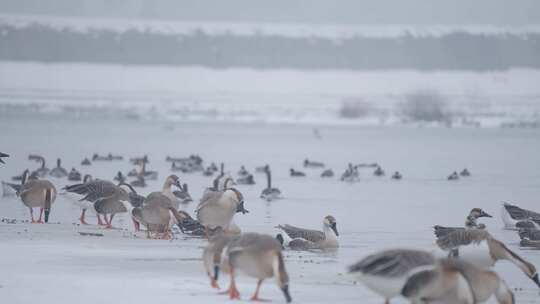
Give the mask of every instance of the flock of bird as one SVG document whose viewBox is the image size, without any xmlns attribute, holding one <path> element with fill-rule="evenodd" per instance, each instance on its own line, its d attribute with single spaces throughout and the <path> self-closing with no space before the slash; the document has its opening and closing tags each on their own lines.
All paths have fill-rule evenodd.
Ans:
<svg viewBox="0 0 540 304">
<path fill-rule="evenodd" d="M 194 155 L 184 158 L 167 157 L 166 161 L 171 162 L 171 170 L 185 173 L 200 172 L 206 176 L 218 175 L 204 192 L 196 208 L 194 217 L 179 208 L 193 201 L 186 184 L 182 184 L 175 173 L 166 177 L 162 189 L 143 196 L 136 192 L 135 187 L 144 187 L 146 179 L 158 179 L 157 171 L 146 171 L 147 156 L 129 160 L 140 168 L 125 175 L 120 172 L 111 181 L 84 176 L 73 168 L 70 172 L 61 167 L 61 159 L 57 160 L 57 167 L 50 170 L 46 167 L 44 157 L 31 154 L 28 159 L 41 162 L 35 171 L 25 170 L 21 176 L 13 177 L 21 183 L 2 182 L 5 192 L 14 191 L 24 205 L 29 208 L 32 223 L 46 223 L 57 195 L 70 196 L 73 203 L 81 208 L 80 223 L 86 224 L 85 213 L 89 211 L 97 215 L 98 224 L 112 229 L 114 215 L 121 213 L 129 213 L 135 231 L 145 230 L 148 238 L 171 239 L 173 226 L 177 225 L 183 233 L 207 239 L 208 243 L 201 256 L 212 288 L 219 288 L 218 281 L 222 272 L 229 275 L 229 287 L 225 293 L 232 299 L 240 299 L 235 279 L 237 273 L 242 272 L 257 280 L 257 286 L 251 300 L 259 300 L 259 290 L 264 280 L 274 277 L 287 302 L 292 302 L 283 250 L 325 250 L 339 247 L 337 221 L 332 215 L 324 216 L 321 231 L 308 229 L 285 224 L 276 226 L 279 232 L 276 236 L 242 232 L 234 220 L 235 215 L 250 212 L 245 208 L 243 195 L 234 185 L 239 184 L 254 184 L 254 177 L 242 165 L 236 179 L 224 172 L 223 163 L 219 168 L 214 162 L 205 168 L 201 157 Z M 349 267 L 349 272 L 370 289 L 384 297 L 387 304 L 395 296 L 402 296 L 414 303 L 482 303 L 494 296 L 499 303 L 515 303 L 514 294 L 502 277 L 491 268 L 499 260 L 509 260 L 540 288 L 540 283 L 536 268 L 490 234 L 484 224 L 478 223 L 478 219 L 492 216 L 480 208 L 474 208 L 468 214 L 462 227 L 434 226 L 437 247 L 448 253 L 443 256 L 425 250 L 393 249 L 371 254 Z M 540 214 L 505 202 L 502 214 L 506 228 L 518 230 L 522 246 L 540 247 Z M 259 197 L 268 201 L 283 198 L 280 190 L 272 185 L 271 168 L 266 164 L 254 170 L 266 174 L 267 184 Z M 383 176 L 384 172 L 378 164 L 350 164 L 340 179 L 348 182 L 358 180 L 360 168 L 375 168 L 373 175 Z M 91 159 L 85 158 L 80 165 L 87 166 L 93 162 L 123 160 L 121 156 L 95 154 Z M 80 182 L 63 187 L 60 194 L 47 176 Z M 303 164 L 305 168 L 325 168 L 324 164 L 306 159 Z M 458 175 L 456 171 L 449 176 L 449 180 L 470 176 L 470 172 L 466 168 Z M 290 168 L 291 177 L 302 177 L 304 173 Z M 333 177 L 333 170 L 325 169 L 320 177 Z M 33 208 L 39 208 L 40 214 L 36 221 Z M 400 179 L 402 175 L 396 171 L 391 178 Z M 9 156 L 0 152 L 0 163 Z M 128 177 L 134 178 L 130 183 Z"/>
</svg>

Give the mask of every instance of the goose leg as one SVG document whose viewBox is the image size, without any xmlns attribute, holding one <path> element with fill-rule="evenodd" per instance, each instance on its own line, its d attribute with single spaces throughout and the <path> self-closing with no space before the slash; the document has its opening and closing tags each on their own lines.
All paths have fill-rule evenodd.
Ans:
<svg viewBox="0 0 540 304">
<path fill-rule="evenodd" d="M 231 281 L 230 279 L 229 295 L 230 299 L 240 299 L 240 294 L 236 287 L 235 280 L 235 276 L 234 269 L 231 264 L 230 267 L 230 275 Z"/>
<path fill-rule="evenodd" d="M 98 225 L 103 226 L 104 224 L 101 218 L 100 214 L 97 214 Z"/>
<path fill-rule="evenodd" d="M 43 224 L 44 222 L 42 219 L 43 214 L 44 210 L 44 208 L 40 208 L 40 213 L 39 218 L 37 222 L 38 223 L 39 223 Z"/>
<path fill-rule="evenodd" d="M 33 215 L 33 208 L 31 207 L 29 208 L 31 217 L 31 223 L 36 223 L 36 222 Z"/>
<path fill-rule="evenodd" d="M 254 294 L 251 298 L 250 300 L 252 301 L 267 302 L 270 300 L 260 299 L 258 295 L 259 295 L 259 291 L 263 281 L 262 279 L 259 279 L 257 283 L 257 285 L 256 290 Z"/>
<path fill-rule="evenodd" d="M 106 228 L 111 229 L 113 228 L 112 223 L 112 219 L 113 221 L 114 214 L 111 214 L 108 223 L 107 221 L 107 225 Z"/>
<path fill-rule="evenodd" d="M 89 225 L 88 224 L 85 220 L 85 215 L 86 209 L 82 209 L 81 215 L 79 219 L 81 223 L 81 224 L 85 225 Z"/>
</svg>

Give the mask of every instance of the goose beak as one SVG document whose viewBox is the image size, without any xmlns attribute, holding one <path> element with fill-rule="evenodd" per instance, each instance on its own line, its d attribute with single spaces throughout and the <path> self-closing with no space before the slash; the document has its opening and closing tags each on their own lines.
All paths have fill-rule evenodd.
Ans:
<svg viewBox="0 0 540 304">
<path fill-rule="evenodd" d="M 177 180 L 174 185 L 182 191 L 184 191 L 184 190 L 180 182 L 180 180 Z"/>
<path fill-rule="evenodd" d="M 491 218 L 493 217 L 489 214 L 483 211 L 481 211 L 480 217 L 486 217 Z"/>
<path fill-rule="evenodd" d="M 281 288 L 284 295 L 286 299 L 287 304 L 288 303 L 292 302 L 292 299 L 289 292 L 289 287 L 287 283 L 286 285 L 285 285 Z"/>
<path fill-rule="evenodd" d="M 241 201 L 238 205 L 236 211 L 237 213 L 242 212 L 242 214 L 249 213 L 249 211 L 244 208 L 244 201 Z"/>
<path fill-rule="evenodd" d="M 540 282 L 539 277 L 537 272 L 531 279 L 540 287 Z"/>
<path fill-rule="evenodd" d="M 337 223 L 333 223 L 330 227 L 331 227 L 331 229 L 335 232 L 336 236 L 339 236 L 339 233 L 337 229 Z"/>
</svg>

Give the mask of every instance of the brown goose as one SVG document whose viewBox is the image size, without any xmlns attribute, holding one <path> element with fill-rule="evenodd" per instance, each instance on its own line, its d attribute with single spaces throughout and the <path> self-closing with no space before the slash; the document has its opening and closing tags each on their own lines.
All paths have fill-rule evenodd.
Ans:
<svg viewBox="0 0 540 304">
<path fill-rule="evenodd" d="M 492 216 L 487 213 L 480 208 L 473 208 L 470 212 L 465 221 L 465 227 L 446 227 L 438 225 L 434 226 L 434 232 L 437 237 L 441 237 L 456 230 L 473 229 L 485 229 L 485 224 L 477 224 L 477 219 L 484 217 L 492 218 Z"/>
<path fill-rule="evenodd" d="M 522 270 L 525 275 L 531 279 L 534 283 L 540 287 L 540 283 L 537 271 L 534 265 L 526 261 L 508 248 L 505 244 L 491 236 L 486 230 L 474 229 L 466 229 L 462 230 L 457 230 L 437 239 L 437 244 L 442 250 L 449 251 L 452 256 L 456 256 L 465 261 L 470 262 L 479 267 L 486 268 L 492 267 L 497 261 L 504 260 L 508 260 Z"/>
<path fill-rule="evenodd" d="M 151 192 L 145 199 L 142 206 L 133 209 L 131 213 L 136 231 L 140 231 L 140 225 L 144 225 L 147 230 L 147 237 L 150 238 L 153 231 L 156 235 L 161 235 L 160 238 L 170 238 L 170 223 L 184 220 L 184 215 L 179 213 L 178 212 L 169 198 L 160 192 Z"/>
<path fill-rule="evenodd" d="M 221 191 L 207 191 L 201 200 L 195 211 L 199 222 L 206 227 L 214 228 L 219 226 L 227 230 L 231 224 L 233 218 L 236 213 L 241 212 L 244 214 L 248 212 L 244 207 L 244 202 L 243 195 L 237 190 L 233 188 L 231 188 Z"/>
<path fill-rule="evenodd" d="M 402 291 L 402 295 L 409 299 L 413 303 L 465 303 L 469 304 L 487 302 L 493 295 L 499 304 L 514 304 L 515 302 L 513 293 L 504 281 L 493 271 L 482 269 L 459 259 L 445 259 L 439 261 L 431 266 L 420 269 L 412 274 L 408 279 Z"/>
<path fill-rule="evenodd" d="M 253 233 L 246 233 L 233 239 L 227 244 L 226 255 L 227 263 L 230 276 L 230 286 L 228 290 L 230 299 L 239 299 L 240 295 L 235 282 L 236 272 L 239 270 L 249 276 L 257 279 L 257 286 L 255 292 L 251 298 L 252 301 L 262 301 L 259 297 L 259 292 L 263 281 L 269 278 L 276 277 L 278 286 L 282 291 L 288 304 L 292 299 L 289 292 L 289 277 L 285 267 L 281 246 L 274 238 L 268 235 Z"/>
<path fill-rule="evenodd" d="M 170 199 L 176 209 L 178 209 L 181 202 L 178 197 L 174 194 L 171 188 L 172 186 L 176 186 L 178 188 L 182 190 L 182 186 L 178 177 L 179 176 L 172 174 L 174 175 L 170 175 L 166 178 L 162 188 L 162 194 L 163 194 Z"/>
<path fill-rule="evenodd" d="M 31 180 L 27 179 L 28 175 L 28 170 L 23 175 L 22 185 L 19 191 L 19 195 L 24 205 L 30 209 L 31 221 L 33 223 L 44 223 L 42 219 L 43 214 L 45 210 L 45 222 L 48 222 L 48 218 L 51 206 L 55 201 L 57 192 L 55 187 L 50 181 L 35 179 Z M 33 216 L 33 209 L 38 207 L 40 208 L 40 214 L 39 218 L 36 222 Z"/>
<path fill-rule="evenodd" d="M 205 248 L 203 252 L 202 258 L 204 266 L 211 283 L 211 287 L 219 289 L 217 282 L 218 281 L 220 268 L 222 267 L 222 253 L 226 246 L 231 240 L 236 238 L 238 236 L 232 236 L 225 234 L 224 230 L 220 227 L 208 229 L 208 244 Z"/>
</svg>

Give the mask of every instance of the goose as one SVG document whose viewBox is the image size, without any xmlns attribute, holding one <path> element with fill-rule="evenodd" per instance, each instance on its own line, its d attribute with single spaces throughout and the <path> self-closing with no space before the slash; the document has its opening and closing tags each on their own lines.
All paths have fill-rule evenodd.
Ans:
<svg viewBox="0 0 540 304">
<path fill-rule="evenodd" d="M 118 182 L 119 183 L 124 183 L 126 182 L 126 178 L 121 171 L 118 171 L 116 175 L 113 179 L 113 180 Z"/>
<path fill-rule="evenodd" d="M 293 177 L 305 177 L 306 175 L 305 173 L 300 171 L 296 171 L 295 169 L 291 168 L 290 171 L 290 176 Z"/>
<path fill-rule="evenodd" d="M 350 162 L 348 165 L 348 167 L 341 177 L 341 181 L 350 182 L 355 182 L 359 180 L 359 174 L 356 166 L 355 168 Z"/>
<path fill-rule="evenodd" d="M 66 192 L 79 194 L 85 196 L 79 200 L 82 202 L 87 201 L 93 204 L 89 205 L 81 205 L 83 209 L 88 209 L 91 207 L 95 210 L 98 216 L 98 221 L 100 221 L 100 215 L 103 215 L 105 222 L 106 228 L 112 228 L 112 219 L 116 213 L 120 213 L 127 212 L 128 208 L 126 204 L 129 202 L 132 196 L 127 192 L 130 191 L 135 193 L 135 190 L 129 185 L 124 183 L 117 186 L 113 182 L 97 179 L 93 180 L 88 180 L 85 183 L 68 186 L 64 188 Z M 128 191 L 126 191 L 123 187 L 127 187 Z M 83 214 L 81 214 L 83 221 L 84 222 Z M 111 215 L 108 220 L 107 215 Z"/>
<path fill-rule="evenodd" d="M 307 159 L 305 159 L 303 163 L 304 167 L 307 168 L 323 168 L 325 166 L 324 163 L 315 161 L 311 161 Z"/>
<path fill-rule="evenodd" d="M 220 289 L 218 283 L 220 268 L 222 267 L 222 259 L 223 251 L 227 245 L 236 236 L 232 236 L 225 234 L 225 231 L 219 226 L 215 228 L 208 229 L 208 244 L 203 251 L 202 258 L 205 269 L 210 281 L 212 288 Z M 227 265 L 223 265 L 223 266 L 227 267 Z"/>
<path fill-rule="evenodd" d="M 452 256 L 456 256 L 479 267 L 486 268 L 492 267 L 498 260 L 508 260 L 524 272 L 524 274 L 536 283 L 540 288 L 540 283 L 536 269 L 534 265 L 526 261 L 508 248 L 505 244 L 491 236 L 491 234 L 485 230 L 477 229 L 465 229 L 463 230 L 457 230 L 437 239 L 436 243 L 442 250 L 450 252 Z"/>
<path fill-rule="evenodd" d="M 81 173 L 74 168 L 72 168 L 68 175 L 68 181 L 80 181 L 82 180 Z"/>
<path fill-rule="evenodd" d="M 162 189 L 161 193 L 171 200 L 171 202 L 175 208 L 176 209 L 178 209 L 180 205 L 181 201 L 173 192 L 171 188 L 174 184 L 178 189 L 182 190 L 182 186 L 178 177 L 179 176 L 172 174 L 174 175 L 170 175 L 166 178 L 164 183 Z"/>
<path fill-rule="evenodd" d="M 466 177 L 470 176 L 471 175 L 467 168 L 464 168 L 460 173 L 461 176 Z"/>
<path fill-rule="evenodd" d="M 131 206 L 129 203 L 132 197 L 130 193 L 136 193 L 132 186 L 125 183 L 123 183 L 116 187 L 113 195 L 107 197 L 103 197 L 95 201 L 94 208 L 97 214 L 103 216 L 105 223 L 105 228 L 113 228 L 112 223 L 114 216 L 118 213 L 124 213 L 128 211 Z M 126 186 L 126 189 L 122 188 Z M 109 218 L 106 216 L 109 215 Z"/>
<path fill-rule="evenodd" d="M 67 170 L 65 168 L 61 167 L 61 160 L 59 157 L 57 160 L 57 166 L 51 170 L 50 169 L 49 175 L 58 178 L 62 178 L 67 176 L 68 174 Z"/>
<path fill-rule="evenodd" d="M 385 303 L 389 304 L 391 299 L 400 295 L 403 287 L 406 283 L 411 271 L 419 267 L 434 264 L 436 259 L 431 253 L 425 251 L 410 249 L 390 249 L 369 255 L 348 268 L 348 272 L 356 277 L 356 278 L 370 289 L 385 298 Z"/>
<path fill-rule="evenodd" d="M 392 176 L 392 179 L 397 180 L 401 180 L 403 176 L 402 175 L 400 172 L 397 171 L 396 170 Z"/>
<path fill-rule="evenodd" d="M 377 167 L 373 173 L 374 176 L 384 176 L 385 174 L 384 170 L 379 166 L 377 166 Z"/>
<path fill-rule="evenodd" d="M 191 172 L 191 171 L 188 164 L 184 163 L 180 164 L 182 165 L 177 165 L 177 163 L 176 162 L 172 162 L 171 165 L 171 171 L 180 171 L 184 173 L 186 173 Z"/>
<path fill-rule="evenodd" d="M 247 171 L 243 165 L 242 165 L 240 169 L 237 174 L 241 177 L 249 175 L 249 172 Z"/>
<path fill-rule="evenodd" d="M 514 304 L 515 302 L 513 293 L 506 283 L 493 271 L 483 269 L 459 259 L 443 259 L 430 266 L 421 268 L 410 276 L 402 290 L 402 295 L 407 298 L 413 303 L 445 303 L 450 304 L 457 303 L 474 304 L 487 302 L 493 295 L 499 304 Z"/>
<path fill-rule="evenodd" d="M 236 181 L 237 184 L 248 185 L 253 185 L 255 184 L 254 177 L 252 174 L 249 174 L 242 177 L 239 177 Z"/>
<path fill-rule="evenodd" d="M 106 156 L 111 160 L 123 160 L 123 156 L 119 155 L 114 155 L 111 153 L 110 153 Z"/>
<path fill-rule="evenodd" d="M 459 178 L 459 176 L 456 171 L 455 171 L 446 178 L 449 180 L 458 180 Z"/>
<path fill-rule="evenodd" d="M 5 161 L 2 159 L 5 158 L 10 157 L 10 155 L 2 152 L 0 152 L 0 163 L 5 164 Z"/>
<path fill-rule="evenodd" d="M 272 236 L 256 233 L 246 233 L 229 241 L 225 249 L 226 261 L 230 277 L 230 285 L 228 291 L 230 299 L 240 299 L 240 294 L 235 283 L 236 272 L 240 271 L 249 276 L 257 279 L 257 286 L 255 292 L 251 298 L 252 301 L 261 301 L 259 294 L 260 288 L 264 280 L 270 278 L 275 277 L 278 285 L 285 297 L 287 304 L 292 301 L 289 291 L 289 277 L 285 268 L 285 264 L 280 244 Z"/>
<path fill-rule="evenodd" d="M 478 224 L 476 219 L 484 217 L 492 218 L 492 216 L 487 213 L 480 208 L 473 208 L 470 212 L 465 221 L 465 227 L 446 227 L 438 225 L 434 226 L 434 230 L 436 237 L 441 237 L 446 235 L 451 232 L 456 230 L 471 229 L 484 229 L 487 227 L 483 224 Z"/>
<path fill-rule="evenodd" d="M 323 231 L 311 230 L 297 227 L 286 224 L 284 225 L 279 225 L 275 227 L 283 232 L 289 242 L 285 243 L 282 242 L 282 245 L 287 246 L 294 250 L 323 249 L 337 248 L 339 245 L 338 238 L 339 234 L 337 228 L 337 223 L 334 217 L 330 215 L 323 218 Z M 285 240 L 285 238 L 282 234 L 281 237 L 277 237 L 278 240 L 282 239 Z"/>
<path fill-rule="evenodd" d="M 22 185 L 19 191 L 19 196 L 24 205 L 30 209 L 31 221 L 33 223 L 44 223 L 42 219 L 43 214 L 45 210 L 45 222 L 48 222 L 48 219 L 51 206 L 55 201 L 57 192 L 55 187 L 49 180 L 28 179 L 28 171 L 25 171 L 22 182 Z M 40 215 L 38 221 L 35 221 L 33 215 L 33 208 L 37 207 L 40 207 Z"/>
<path fill-rule="evenodd" d="M 334 175 L 334 173 L 332 169 L 328 169 L 324 170 L 321 174 L 321 177 L 325 178 L 326 177 L 333 177 Z"/>
<path fill-rule="evenodd" d="M 525 209 L 519 207 L 505 202 L 503 205 L 501 212 L 503 221 L 506 229 L 510 229 L 515 230 L 521 228 L 533 228 L 540 229 L 540 213 Z"/>
<path fill-rule="evenodd" d="M 217 166 L 213 161 L 208 168 L 208 170 L 215 172 L 218 172 L 219 170 Z"/>
<path fill-rule="evenodd" d="M 215 171 L 214 171 L 209 168 L 208 168 L 204 170 L 203 173 L 204 176 L 213 176 L 213 175 Z"/>
<path fill-rule="evenodd" d="M 81 214 L 79 219 L 80 223 L 84 225 L 89 225 L 85 220 L 85 215 L 87 210 L 95 211 L 93 204 L 94 202 L 90 200 L 85 197 L 80 199 L 76 196 L 74 196 L 73 202 L 81 208 Z M 86 174 L 83 179 L 82 184 L 77 184 L 71 185 L 64 187 L 65 193 L 78 194 L 85 194 L 87 190 L 82 190 L 86 185 L 91 186 L 87 183 L 89 183 L 93 181 L 92 175 Z M 104 225 L 99 214 L 97 214 L 98 225 Z M 97 187 L 102 185 L 95 183 L 91 185 Z M 80 193 L 82 191 L 85 193 Z"/>
<path fill-rule="evenodd" d="M 206 191 L 195 210 L 198 221 L 205 227 L 214 228 L 219 226 L 226 230 L 228 229 L 235 214 L 240 212 L 244 214 L 249 212 L 244 207 L 244 199 L 242 194 L 235 188 L 230 188 L 220 191 Z"/>
<path fill-rule="evenodd" d="M 91 165 L 91 161 L 87 158 L 85 158 L 82 162 L 81 160 L 81 165 L 84 166 L 89 166 Z"/>
<path fill-rule="evenodd" d="M 112 155 L 110 155 L 102 156 L 97 153 L 94 153 L 92 157 L 92 161 L 112 161 Z"/>
<path fill-rule="evenodd" d="M 28 159 L 36 161 L 41 162 L 41 167 L 34 171 L 40 177 L 44 177 L 49 173 L 49 169 L 47 167 L 46 169 L 46 164 L 45 160 L 42 156 L 36 155 L 29 155 Z"/>
<path fill-rule="evenodd" d="M 271 172 L 270 168 L 267 164 L 265 167 L 265 171 L 267 178 L 267 186 L 262 192 L 260 196 L 260 198 L 264 199 L 267 201 L 271 201 L 277 199 L 281 199 L 282 195 L 281 191 L 277 188 L 273 188 L 272 185 Z"/>
<path fill-rule="evenodd" d="M 182 204 L 187 204 L 193 201 L 192 197 L 191 196 L 188 191 L 188 187 L 187 183 L 184 183 L 180 188 L 180 190 L 177 190 L 172 192 L 176 198 Z"/>
<path fill-rule="evenodd" d="M 141 207 L 132 208 L 131 214 L 136 231 L 139 231 L 141 224 L 145 226 L 147 230 L 147 237 L 150 238 L 152 231 L 157 235 L 161 234 L 161 238 L 170 238 L 171 234 L 170 232 L 171 222 L 175 223 L 182 220 L 183 216 L 179 214 L 177 210 L 173 205 L 173 203 L 167 196 L 160 192 L 152 192 L 145 198 Z"/>
</svg>

